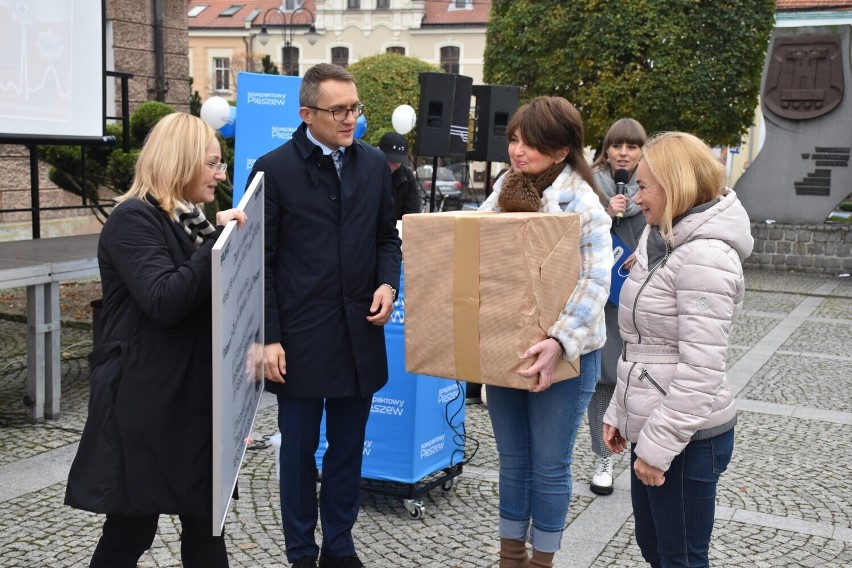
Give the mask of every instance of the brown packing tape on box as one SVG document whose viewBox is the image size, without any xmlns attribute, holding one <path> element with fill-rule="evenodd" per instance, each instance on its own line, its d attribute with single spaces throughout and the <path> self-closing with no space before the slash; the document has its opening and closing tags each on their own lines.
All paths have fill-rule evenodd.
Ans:
<svg viewBox="0 0 852 568">
<path fill-rule="evenodd" d="M 528 367 L 532 361 L 520 359 L 526 349 L 545 338 L 576 286 L 579 273 L 579 215 L 564 213 L 453 212 L 406 215 L 403 219 L 403 232 L 406 368 L 411 373 L 524 389 L 530 388 L 538 379 L 521 377 L 516 370 Z M 579 361 L 562 361 L 556 367 L 556 381 L 578 376 Z"/>
</svg>

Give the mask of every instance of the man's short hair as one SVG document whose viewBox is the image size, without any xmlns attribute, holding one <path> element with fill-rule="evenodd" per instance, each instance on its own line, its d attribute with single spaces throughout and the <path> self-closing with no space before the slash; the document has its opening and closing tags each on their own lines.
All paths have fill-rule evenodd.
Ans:
<svg viewBox="0 0 852 568">
<path fill-rule="evenodd" d="M 302 80 L 299 93 L 299 102 L 300 106 L 316 106 L 320 93 L 321 84 L 326 81 L 331 80 L 356 83 L 355 77 L 342 67 L 337 65 L 325 63 L 320 63 L 308 69 Z"/>
</svg>

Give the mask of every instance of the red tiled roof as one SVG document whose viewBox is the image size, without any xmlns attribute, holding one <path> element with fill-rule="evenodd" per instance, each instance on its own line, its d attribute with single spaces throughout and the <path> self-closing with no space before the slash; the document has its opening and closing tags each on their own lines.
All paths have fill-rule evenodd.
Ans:
<svg viewBox="0 0 852 568">
<path fill-rule="evenodd" d="M 188 0 L 186 9 L 188 14 L 194 7 L 207 6 L 197 17 L 188 17 L 188 25 L 189 29 L 198 28 L 244 28 L 246 19 L 256 10 L 260 10 L 253 22 L 254 27 L 259 27 L 267 10 L 279 8 L 282 4 L 282 0 Z M 232 5 L 236 6 L 241 5 L 240 9 L 231 16 L 220 16 L 220 14 Z M 283 25 L 282 17 L 278 16 L 270 16 L 268 23 L 272 25 Z M 302 6 L 315 14 L 315 5 L 313 0 L 306 0 Z M 298 14 L 295 18 L 294 24 L 308 23 L 307 15 Z"/>
<path fill-rule="evenodd" d="M 491 4 L 491 0 L 472 0 L 472 9 L 450 9 L 450 5 L 456 3 L 451 0 L 427 0 L 425 3 L 423 26 L 436 25 L 459 24 L 487 24 L 490 16 Z"/>
<path fill-rule="evenodd" d="M 776 0 L 776 11 L 823 11 L 831 9 L 852 9 L 852 0 Z"/>
<path fill-rule="evenodd" d="M 187 12 L 198 6 L 207 6 L 199 15 L 188 19 L 188 28 L 245 28 L 245 18 L 250 16 L 255 9 L 260 10 L 254 21 L 254 27 L 260 26 L 263 19 L 263 15 L 267 10 L 280 8 L 283 0 L 187 0 Z M 432 26 L 470 24 L 488 24 L 492 2 L 488 0 L 472 0 L 472 9 L 449 9 L 454 0 L 427 0 L 425 4 L 424 17 L 421 25 Z M 776 10 L 780 12 L 791 11 L 822 11 L 842 9 L 852 10 L 852 0 L 776 0 Z M 240 9 L 231 16 L 220 16 L 220 14 L 232 5 L 241 5 Z M 316 14 L 315 4 L 313 0 L 305 0 L 303 7 Z M 279 26 L 283 23 L 279 16 L 272 16 L 268 23 Z M 298 15 L 296 23 L 303 23 Z"/>
</svg>

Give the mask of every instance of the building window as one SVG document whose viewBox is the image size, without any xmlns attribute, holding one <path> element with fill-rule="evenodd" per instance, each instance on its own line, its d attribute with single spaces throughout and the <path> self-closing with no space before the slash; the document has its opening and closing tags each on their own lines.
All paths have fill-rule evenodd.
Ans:
<svg viewBox="0 0 852 568">
<path fill-rule="evenodd" d="M 376 9 L 379 10 L 386 10 L 390 9 L 390 0 L 377 0 L 376 5 Z"/>
<path fill-rule="evenodd" d="M 440 65 L 446 73 L 459 74 L 460 70 L 460 48 L 451 46 L 449 47 L 442 47 L 440 51 Z"/>
<path fill-rule="evenodd" d="M 187 15 L 190 19 L 196 17 L 204 11 L 208 6 L 209 5 L 199 5 L 190 9 Z"/>
<path fill-rule="evenodd" d="M 449 5 L 449 10 L 473 10 L 473 4 L 472 0 L 452 0 Z"/>
<path fill-rule="evenodd" d="M 299 8 L 301 8 L 304 3 L 304 0 L 285 0 L 282 2 L 283 10 L 286 11 L 293 11 Z"/>
<path fill-rule="evenodd" d="M 244 6 L 244 4 L 233 4 L 224 10 L 218 15 L 221 17 L 230 17 L 234 15 L 241 10 Z"/>
<path fill-rule="evenodd" d="M 386 49 L 387 53 L 396 53 L 402 55 L 406 55 L 406 51 L 404 47 L 400 46 L 391 46 Z"/>
<path fill-rule="evenodd" d="M 214 87 L 216 91 L 230 91 L 230 79 L 231 75 L 230 58 L 224 57 L 213 57 L 214 82 L 215 81 Z"/>
<path fill-rule="evenodd" d="M 282 75 L 299 76 L 300 60 L 299 62 L 300 52 L 299 48 L 291 46 L 284 46 L 282 53 Z"/>
<path fill-rule="evenodd" d="M 352 10 L 360 10 L 360 0 L 347 0 L 347 9 Z"/>
<path fill-rule="evenodd" d="M 331 49 L 331 62 L 334 64 L 345 68 L 348 67 L 349 57 L 349 49 L 344 47 L 335 47 Z"/>
</svg>

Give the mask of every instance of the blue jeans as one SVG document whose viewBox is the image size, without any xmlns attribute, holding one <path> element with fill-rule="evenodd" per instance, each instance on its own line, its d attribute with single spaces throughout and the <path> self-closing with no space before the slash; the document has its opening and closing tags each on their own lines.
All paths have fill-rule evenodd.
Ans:
<svg viewBox="0 0 852 568">
<path fill-rule="evenodd" d="M 734 441 L 734 429 L 714 437 L 704 440 L 690 442 L 674 460 L 665 475 L 665 483 L 661 486 L 645 486 L 636 476 L 631 467 L 631 494 L 634 514 L 636 539 L 645 560 L 654 568 L 688 567 L 701 568 L 709 566 L 709 545 L 714 521 L 716 489 L 720 475 L 726 470 L 732 456 Z M 631 454 L 631 464 L 635 463 L 636 455 L 634 450 Z"/>
<path fill-rule="evenodd" d="M 500 537 L 517 540 L 530 540 L 533 548 L 542 552 L 555 552 L 559 550 L 572 492 L 571 471 L 572 454 L 578 430 L 600 375 L 600 349 L 580 357 L 580 377 L 559 382 L 539 393 L 487 385 L 488 407 L 500 461 L 499 490 Z"/>
</svg>

